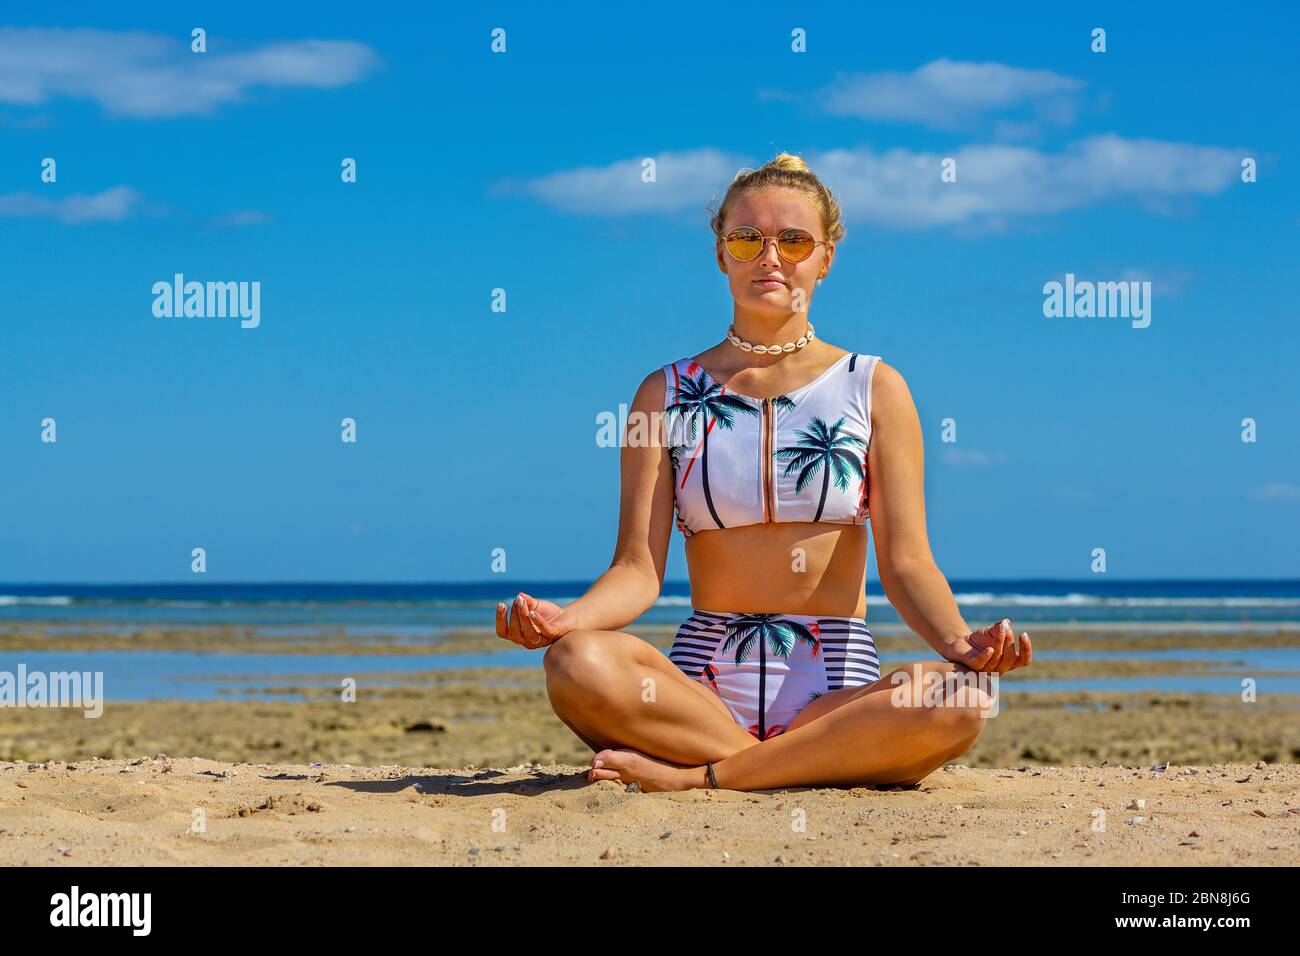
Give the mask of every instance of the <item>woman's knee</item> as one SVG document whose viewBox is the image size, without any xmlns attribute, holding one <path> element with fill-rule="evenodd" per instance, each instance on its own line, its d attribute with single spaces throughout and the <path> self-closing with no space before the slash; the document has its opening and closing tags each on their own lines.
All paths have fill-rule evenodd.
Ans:
<svg viewBox="0 0 1300 956">
<path fill-rule="evenodd" d="M 616 633 L 607 631 L 587 630 L 574 630 L 550 645 L 544 654 L 543 665 L 546 673 L 548 690 L 552 695 L 569 691 L 581 691 L 585 699 L 590 701 L 610 691 L 624 654 Z"/>
<path fill-rule="evenodd" d="M 896 668 L 886 676 L 903 705 L 923 708 L 928 722 L 938 731 L 944 746 L 957 748 L 957 754 L 964 752 L 974 743 L 986 725 L 987 719 L 996 714 L 996 691 L 988 676 L 951 661 L 917 661 Z"/>
</svg>

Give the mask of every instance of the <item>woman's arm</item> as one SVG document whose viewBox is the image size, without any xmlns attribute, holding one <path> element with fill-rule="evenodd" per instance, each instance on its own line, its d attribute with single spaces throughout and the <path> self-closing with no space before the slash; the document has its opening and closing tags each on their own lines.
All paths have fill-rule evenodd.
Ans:
<svg viewBox="0 0 1300 956">
<path fill-rule="evenodd" d="M 872 435 L 869 453 L 869 508 L 881 585 L 891 604 L 911 628 L 946 659 L 970 661 L 973 633 L 963 618 L 947 581 L 937 566 L 928 541 L 924 496 L 923 442 L 919 418 L 907 384 L 900 374 L 881 360 L 874 371 L 872 386 Z M 1008 620 L 1005 627 L 988 627 L 988 635 L 976 642 L 981 668 L 1006 670 L 1029 663 L 1028 635 L 1022 638 L 1022 658 L 1017 656 Z M 985 646 L 993 651 L 986 662 L 982 659 Z"/>
<path fill-rule="evenodd" d="M 662 370 L 656 370 L 643 380 L 632 403 L 620 451 L 621 493 L 618 537 L 610 566 L 579 599 L 562 608 L 533 600 L 524 602 L 525 613 L 521 614 L 518 598 L 505 621 L 504 605 L 498 609 L 498 634 L 509 639 L 517 627 L 524 646 L 538 646 L 539 638 L 549 644 L 571 630 L 617 630 L 625 627 L 653 606 L 661 590 L 674 517 L 673 470 L 661 425 L 666 385 Z"/>
</svg>

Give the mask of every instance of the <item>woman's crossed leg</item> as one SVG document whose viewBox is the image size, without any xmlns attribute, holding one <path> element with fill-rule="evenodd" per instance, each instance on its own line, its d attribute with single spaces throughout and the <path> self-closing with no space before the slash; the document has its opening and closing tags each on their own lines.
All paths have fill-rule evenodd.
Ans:
<svg viewBox="0 0 1300 956">
<path fill-rule="evenodd" d="M 545 658 L 548 692 L 557 715 L 596 752 L 590 778 L 637 782 L 643 790 L 672 790 L 706 786 L 705 761 L 712 761 L 719 788 L 743 790 L 812 786 L 912 785 L 970 748 L 979 735 L 993 702 L 985 691 L 968 689 L 955 699 L 953 681 L 927 707 L 901 702 L 895 691 L 898 672 L 934 680 L 975 672 L 946 660 L 905 663 L 871 684 L 847 687 L 825 694 L 803 709 L 784 733 L 760 743 L 735 722 L 725 704 L 709 689 L 689 679 L 655 647 L 629 633 L 606 631 L 573 631 L 549 647 Z"/>
</svg>

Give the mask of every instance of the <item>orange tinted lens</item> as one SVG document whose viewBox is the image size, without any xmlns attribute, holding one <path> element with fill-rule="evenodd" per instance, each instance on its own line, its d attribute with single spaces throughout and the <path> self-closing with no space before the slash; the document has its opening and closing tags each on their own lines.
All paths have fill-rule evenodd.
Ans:
<svg viewBox="0 0 1300 956">
<path fill-rule="evenodd" d="M 801 230 L 785 230 L 779 238 L 779 248 L 782 255 L 791 261 L 800 261 L 808 257 L 815 247 L 815 241 L 811 235 Z"/>
<path fill-rule="evenodd" d="M 725 242 L 727 248 L 731 255 L 740 260 L 749 260 L 755 258 L 761 250 L 763 240 L 758 230 L 750 228 L 735 229 L 728 235 Z"/>
</svg>

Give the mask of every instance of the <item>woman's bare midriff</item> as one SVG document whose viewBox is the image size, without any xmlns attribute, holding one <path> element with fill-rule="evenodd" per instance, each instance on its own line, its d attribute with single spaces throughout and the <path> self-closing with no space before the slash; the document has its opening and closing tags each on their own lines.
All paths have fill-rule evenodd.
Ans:
<svg viewBox="0 0 1300 956">
<path fill-rule="evenodd" d="M 869 534 L 867 526 L 826 523 L 778 522 L 696 532 L 685 541 L 693 608 L 697 610 L 752 613 L 779 613 L 866 617 L 865 580 Z"/>
</svg>

